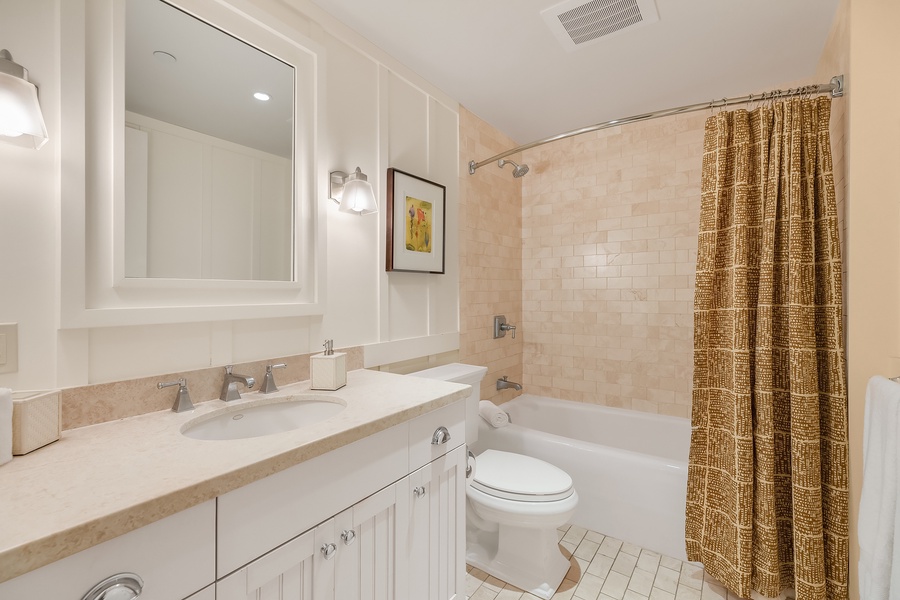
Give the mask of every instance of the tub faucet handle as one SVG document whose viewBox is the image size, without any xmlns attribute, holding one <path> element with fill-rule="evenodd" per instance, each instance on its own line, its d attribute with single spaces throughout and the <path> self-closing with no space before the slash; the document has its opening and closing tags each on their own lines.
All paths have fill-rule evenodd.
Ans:
<svg viewBox="0 0 900 600">
<path fill-rule="evenodd" d="M 497 339 L 505 336 L 508 331 L 512 332 L 512 338 L 515 339 L 516 330 L 516 326 L 508 324 L 505 315 L 498 315 L 494 317 L 493 339 Z"/>
</svg>

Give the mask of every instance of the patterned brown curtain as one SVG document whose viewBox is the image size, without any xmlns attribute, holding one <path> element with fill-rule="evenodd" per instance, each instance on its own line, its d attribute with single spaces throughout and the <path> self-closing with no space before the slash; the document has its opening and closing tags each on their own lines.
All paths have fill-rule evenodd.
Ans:
<svg viewBox="0 0 900 600">
<path fill-rule="evenodd" d="M 848 598 L 848 473 L 846 376 L 842 319 L 841 256 L 829 134 L 830 98 L 792 99 L 755 109 L 719 113 L 706 120 L 695 300 L 692 434 L 689 463 L 686 538 L 688 560 L 703 562 L 707 572 L 745 599 L 754 590 L 769 598 L 792 586 L 799 600 Z"/>
</svg>

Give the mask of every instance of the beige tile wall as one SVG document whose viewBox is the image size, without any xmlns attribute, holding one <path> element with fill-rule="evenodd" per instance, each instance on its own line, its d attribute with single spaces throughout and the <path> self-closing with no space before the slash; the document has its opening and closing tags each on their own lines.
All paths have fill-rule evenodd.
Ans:
<svg viewBox="0 0 900 600">
<path fill-rule="evenodd" d="M 513 179 L 509 165 L 503 170 L 492 164 L 483 166 L 473 175 L 468 174 L 469 160 L 479 161 L 518 145 L 461 106 L 460 118 L 460 361 L 489 367 L 482 385 L 482 398 L 501 403 L 519 394 L 511 390 L 496 391 L 496 380 L 506 374 L 511 381 L 522 382 L 523 335 L 493 339 L 493 315 L 505 315 L 510 323 L 522 329 L 522 179 Z"/>
<path fill-rule="evenodd" d="M 693 296 L 703 131 L 706 112 L 664 118 L 579 136 L 527 151 L 524 158 L 532 170 L 523 180 L 523 291 L 524 383 L 527 392 L 566 399 L 687 417 L 690 411 L 692 366 Z"/>
</svg>

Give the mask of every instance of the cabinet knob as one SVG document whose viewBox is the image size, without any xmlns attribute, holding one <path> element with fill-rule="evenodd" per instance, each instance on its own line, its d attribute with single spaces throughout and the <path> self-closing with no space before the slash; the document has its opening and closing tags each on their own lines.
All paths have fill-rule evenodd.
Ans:
<svg viewBox="0 0 900 600">
<path fill-rule="evenodd" d="M 143 581 L 137 574 L 131 573 L 120 573 L 115 575 L 111 576 L 97 584 L 81 598 L 84 600 L 132 600 L 140 596 L 143 588 Z"/>
<path fill-rule="evenodd" d="M 445 426 L 439 426 L 435 431 L 433 435 L 431 443 L 434 445 L 438 445 L 445 444 L 450 440 L 450 434 L 448 430 Z"/>
<path fill-rule="evenodd" d="M 341 534 L 341 538 L 346 545 L 350 545 L 355 542 L 356 534 L 354 530 L 350 529 L 351 530 L 343 530 Z"/>
<path fill-rule="evenodd" d="M 323 555 L 326 560 L 332 560 L 336 552 L 337 546 L 333 543 L 327 543 L 322 545 L 320 549 Z"/>
<path fill-rule="evenodd" d="M 425 487 L 423 486 L 418 486 L 414 488 L 413 492 L 416 498 L 419 498 L 425 495 L 426 491 Z"/>
</svg>

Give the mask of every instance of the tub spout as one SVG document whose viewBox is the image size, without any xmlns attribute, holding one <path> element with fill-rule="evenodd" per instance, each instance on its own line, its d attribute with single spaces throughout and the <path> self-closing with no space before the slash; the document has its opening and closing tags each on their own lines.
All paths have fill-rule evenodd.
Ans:
<svg viewBox="0 0 900 600">
<path fill-rule="evenodd" d="M 514 389 L 518 391 L 522 390 L 522 386 L 518 383 L 514 382 L 508 380 L 508 376 L 504 376 L 497 380 L 496 387 L 497 390 L 510 389 Z"/>
</svg>

